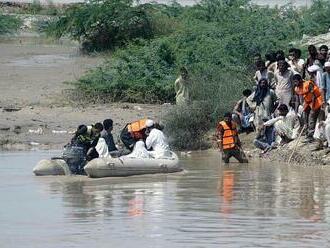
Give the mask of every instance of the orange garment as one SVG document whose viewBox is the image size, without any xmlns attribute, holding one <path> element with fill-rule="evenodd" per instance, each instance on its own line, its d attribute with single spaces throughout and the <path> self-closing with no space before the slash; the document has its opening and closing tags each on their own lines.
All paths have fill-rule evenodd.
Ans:
<svg viewBox="0 0 330 248">
<path fill-rule="evenodd" d="M 309 106 L 312 110 L 316 110 L 320 109 L 323 103 L 323 98 L 321 92 L 319 88 L 312 80 L 307 80 L 309 81 L 304 81 L 302 85 L 295 87 L 295 91 L 298 95 L 302 95 L 304 99 L 304 110 L 306 110 Z"/>
<path fill-rule="evenodd" d="M 222 144 L 223 150 L 232 149 L 236 147 L 236 137 L 238 134 L 235 122 L 232 122 L 231 129 L 225 121 L 222 121 L 218 124 L 222 126 L 223 130 L 222 140 Z"/>
<path fill-rule="evenodd" d="M 142 119 L 131 123 L 127 126 L 129 134 L 130 132 L 132 136 L 135 140 L 143 139 L 144 135 L 144 132 L 143 132 L 146 127 L 146 123 L 147 119 Z"/>
</svg>

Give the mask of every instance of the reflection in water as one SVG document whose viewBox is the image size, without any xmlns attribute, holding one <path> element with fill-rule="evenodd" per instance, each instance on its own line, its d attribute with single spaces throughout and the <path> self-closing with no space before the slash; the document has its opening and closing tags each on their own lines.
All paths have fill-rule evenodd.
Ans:
<svg viewBox="0 0 330 248">
<path fill-rule="evenodd" d="M 19 153 L 14 156 L 6 154 L 0 155 L 0 193 L 2 197 L 2 205 L 0 216 L 1 247 L 32 247 L 36 248 L 63 247 L 110 247 L 150 247 L 267 247 L 327 247 L 330 240 L 328 231 L 330 191 L 330 168 L 302 168 L 277 164 L 252 163 L 245 165 L 235 163 L 227 165 L 222 164 L 217 153 L 211 151 L 195 153 L 189 158 L 181 158 L 186 170 L 182 173 L 167 175 L 148 175 L 124 178 L 90 179 L 82 176 L 44 177 L 34 177 L 31 171 L 36 162 L 41 159 L 42 154 L 36 152 L 32 154 Z M 24 211 L 20 202 L 24 200 Z M 16 233 L 23 233 L 18 238 Z"/>
</svg>

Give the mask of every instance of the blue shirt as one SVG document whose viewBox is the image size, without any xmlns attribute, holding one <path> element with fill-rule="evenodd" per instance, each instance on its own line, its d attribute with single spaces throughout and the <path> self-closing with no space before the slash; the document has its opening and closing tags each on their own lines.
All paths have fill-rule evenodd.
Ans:
<svg viewBox="0 0 330 248">
<path fill-rule="evenodd" d="M 325 72 L 322 74 L 321 89 L 325 91 L 325 97 L 326 97 L 325 101 L 328 101 L 330 98 L 330 73 L 326 72 Z"/>
</svg>

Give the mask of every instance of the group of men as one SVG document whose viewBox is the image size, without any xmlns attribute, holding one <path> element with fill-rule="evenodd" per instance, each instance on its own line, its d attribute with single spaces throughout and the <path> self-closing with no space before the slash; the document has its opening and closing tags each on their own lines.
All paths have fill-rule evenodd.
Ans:
<svg viewBox="0 0 330 248">
<path fill-rule="evenodd" d="M 301 50 L 296 48 L 290 48 L 287 58 L 282 50 L 267 53 L 264 61 L 260 54 L 256 54 L 254 60 L 256 68 L 256 72 L 254 78 L 256 84 L 253 90 L 247 89 L 243 91 L 243 98 L 236 104 L 232 113 L 226 113 L 224 121 L 218 123 L 216 136 L 217 136 L 220 149 L 224 151 L 223 157 L 226 163 L 229 161 L 228 157 L 234 156 L 241 162 L 246 162 L 244 153 L 238 138 L 238 132 L 245 132 L 256 131 L 256 137 L 254 141 L 255 146 L 266 152 L 276 147 L 287 143 L 303 135 L 306 137 L 304 142 L 316 142 L 317 146 L 314 150 L 322 149 L 326 147 L 330 148 L 330 61 L 329 48 L 325 45 L 321 45 L 318 50 L 313 44 L 308 47 L 308 56 L 306 60 L 301 58 Z"/>
<path fill-rule="evenodd" d="M 129 158 L 161 158 L 171 156 L 169 146 L 166 138 L 159 124 L 150 119 L 143 119 L 129 123 L 124 127 L 120 134 L 120 137 L 126 149 L 119 150 L 115 144 L 112 132 L 113 128 L 113 121 L 110 119 L 105 119 L 103 123 L 98 123 L 89 126 L 83 125 L 78 126 L 77 130 L 67 147 L 72 150 L 73 147 L 74 151 L 79 150 L 84 158 L 74 161 L 80 161 L 71 166 L 73 172 L 78 174 L 82 171 L 83 161 L 89 161 L 95 158 L 128 157 Z"/>
</svg>

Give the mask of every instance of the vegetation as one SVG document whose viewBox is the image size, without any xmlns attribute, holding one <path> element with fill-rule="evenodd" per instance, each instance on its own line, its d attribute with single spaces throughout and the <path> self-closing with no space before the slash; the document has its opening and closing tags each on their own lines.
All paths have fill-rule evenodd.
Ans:
<svg viewBox="0 0 330 248">
<path fill-rule="evenodd" d="M 3 15 L 5 14 L 0 13 L 0 35 L 11 33 L 17 31 L 21 25 L 21 20 L 13 16 L 7 15 Z"/>
<path fill-rule="evenodd" d="M 97 96 L 113 101 L 148 102 L 174 102 L 173 83 L 181 66 L 187 66 L 192 81 L 191 88 L 193 100 L 203 104 L 206 108 L 193 105 L 184 109 L 176 108 L 165 118 L 170 128 L 169 132 L 177 132 L 173 137 L 180 137 L 172 143 L 179 148 L 187 148 L 192 146 L 185 138 L 200 140 L 209 126 L 215 122 L 224 111 L 232 108 L 233 102 L 239 98 L 243 89 L 251 87 L 252 58 L 255 53 L 264 53 L 271 50 L 288 49 L 291 42 L 301 38 L 304 33 L 313 35 L 328 31 L 330 24 L 330 1 L 316 0 L 310 9 L 297 9 L 289 5 L 282 7 L 271 8 L 252 5 L 248 0 L 203 0 L 195 6 L 183 7 L 175 3 L 167 6 L 156 4 L 133 5 L 131 0 L 100 1 L 92 0 L 91 2 L 73 6 L 67 9 L 64 15 L 48 27 L 48 33 L 58 37 L 67 35 L 81 42 L 85 50 L 98 51 L 109 49 L 113 52 L 110 59 L 103 65 L 92 71 L 76 82 L 77 88 L 93 99 Z M 208 114 L 206 119 L 198 109 Z"/>
</svg>

